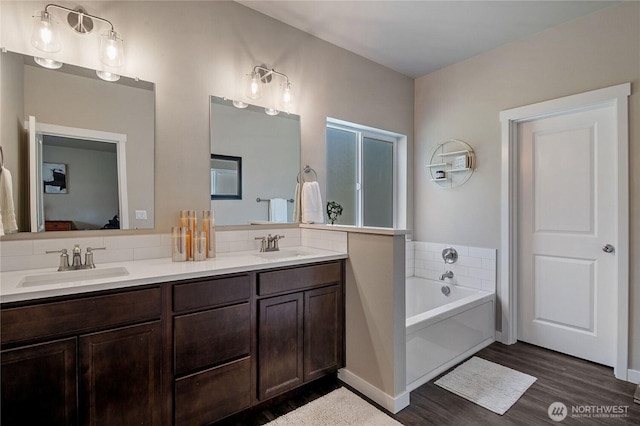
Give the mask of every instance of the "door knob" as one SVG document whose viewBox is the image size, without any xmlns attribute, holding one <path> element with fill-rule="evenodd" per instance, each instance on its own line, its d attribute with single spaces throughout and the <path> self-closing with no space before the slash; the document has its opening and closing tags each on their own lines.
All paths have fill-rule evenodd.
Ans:
<svg viewBox="0 0 640 426">
<path fill-rule="evenodd" d="M 603 251 L 607 253 L 611 253 L 614 252 L 614 246 L 610 244 L 605 244 L 602 248 Z"/>
</svg>

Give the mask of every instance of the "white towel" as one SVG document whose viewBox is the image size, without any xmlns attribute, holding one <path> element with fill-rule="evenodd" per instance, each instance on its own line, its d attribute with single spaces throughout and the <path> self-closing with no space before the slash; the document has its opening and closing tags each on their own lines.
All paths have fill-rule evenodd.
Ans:
<svg viewBox="0 0 640 426">
<path fill-rule="evenodd" d="M 296 185 L 294 197 L 293 214 L 293 222 L 298 223 L 300 223 L 302 219 L 301 212 L 301 185 L 302 184 L 298 183 Z"/>
<path fill-rule="evenodd" d="M 16 232 L 18 228 L 16 221 L 12 185 L 12 177 L 10 171 L 4 167 L 0 171 L 0 235 L 5 235 L 5 233 L 11 233 Z"/>
<path fill-rule="evenodd" d="M 280 198 L 274 198 L 269 200 L 269 222 L 287 222 L 287 200 Z"/>
<path fill-rule="evenodd" d="M 314 223 L 319 224 L 324 223 L 324 212 L 320 189 L 318 182 L 304 182 L 302 188 L 301 205 L 302 223 Z"/>
</svg>

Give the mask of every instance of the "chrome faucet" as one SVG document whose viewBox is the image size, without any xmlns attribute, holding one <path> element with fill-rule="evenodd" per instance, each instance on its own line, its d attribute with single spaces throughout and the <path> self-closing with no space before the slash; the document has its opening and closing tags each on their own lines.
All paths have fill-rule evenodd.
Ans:
<svg viewBox="0 0 640 426">
<path fill-rule="evenodd" d="M 106 247 L 95 248 L 87 247 L 85 255 L 85 261 L 82 265 L 81 256 L 81 250 L 80 246 L 76 244 L 72 251 L 72 265 L 69 264 L 69 257 L 67 249 L 56 250 L 50 251 L 46 251 L 47 254 L 54 253 L 61 253 L 58 271 L 64 271 L 86 269 L 91 269 L 95 268 L 93 257 L 93 251 L 98 250 L 105 250 Z"/>
<path fill-rule="evenodd" d="M 284 238 L 284 236 L 278 235 L 273 236 L 273 238 L 270 233 L 267 238 L 267 246 L 266 251 L 279 251 L 278 241 L 283 238 Z"/>
<path fill-rule="evenodd" d="M 447 271 L 443 274 L 441 275 L 439 279 L 443 281 L 444 281 L 445 278 L 449 278 L 449 279 L 453 278 L 454 274 L 453 271 L 449 271 L 451 270 Z"/>
<path fill-rule="evenodd" d="M 255 240 L 261 240 L 261 245 L 260 252 L 264 252 L 279 251 L 278 241 L 285 236 L 277 235 L 273 236 L 269 233 L 267 237 L 255 237 Z"/>
</svg>

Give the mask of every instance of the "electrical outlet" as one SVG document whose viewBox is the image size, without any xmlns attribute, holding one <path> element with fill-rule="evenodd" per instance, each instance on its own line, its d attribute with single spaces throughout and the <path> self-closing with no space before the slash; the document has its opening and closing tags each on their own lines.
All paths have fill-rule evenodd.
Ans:
<svg viewBox="0 0 640 426">
<path fill-rule="evenodd" d="M 145 210 L 137 210 L 136 209 L 135 214 L 136 219 L 141 220 L 146 220 L 147 218 L 147 211 Z"/>
</svg>

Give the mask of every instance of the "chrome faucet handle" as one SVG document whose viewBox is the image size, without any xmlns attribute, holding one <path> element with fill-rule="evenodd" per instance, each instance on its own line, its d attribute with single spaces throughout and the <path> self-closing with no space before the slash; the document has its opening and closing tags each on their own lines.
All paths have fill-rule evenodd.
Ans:
<svg viewBox="0 0 640 426">
<path fill-rule="evenodd" d="M 261 241 L 261 245 L 260 252 L 265 252 L 265 247 L 267 239 L 266 237 L 257 237 L 253 238 L 256 240 L 260 240 Z"/>
<path fill-rule="evenodd" d="M 286 237 L 283 235 L 275 235 L 273 238 L 273 247 L 271 247 L 275 250 L 279 250 L 278 242 L 281 238 L 282 239 Z"/>
<path fill-rule="evenodd" d="M 60 261 L 58 271 L 62 271 L 67 270 L 70 268 L 69 263 L 69 261 L 67 249 L 63 249 L 59 250 L 45 251 L 46 254 L 57 253 L 61 253 L 60 257 Z"/>
<path fill-rule="evenodd" d="M 85 254 L 85 267 L 90 268 L 95 268 L 95 266 L 93 256 L 93 251 L 98 250 L 106 250 L 106 247 L 101 247 L 97 248 L 87 247 Z"/>
</svg>

